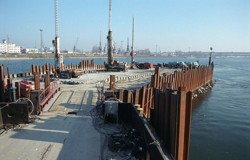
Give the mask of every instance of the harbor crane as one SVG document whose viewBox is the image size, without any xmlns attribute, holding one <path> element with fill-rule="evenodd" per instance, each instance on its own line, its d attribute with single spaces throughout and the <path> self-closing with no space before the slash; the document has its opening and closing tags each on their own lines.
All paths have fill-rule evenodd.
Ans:
<svg viewBox="0 0 250 160">
<path fill-rule="evenodd" d="M 73 53 L 76 52 L 77 49 L 76 48 L 78 41 L 79 38 L 77 37 L 76 41 L 73 47 Z"/>
</svg>

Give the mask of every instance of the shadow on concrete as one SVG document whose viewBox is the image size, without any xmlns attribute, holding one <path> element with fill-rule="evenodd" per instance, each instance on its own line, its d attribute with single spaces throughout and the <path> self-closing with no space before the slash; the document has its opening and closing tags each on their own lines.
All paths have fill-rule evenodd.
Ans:
<svg viewBox="0 0 250 160">
<path fill-rule="evenodd" d="M 25 128 L 19 129 L 12 131 L 15 133 L 10 137 L 14 139 L 29 140 L 25 141 L 25 145 L 32 147 L 32 143 L 36 142 L 37 143 L 48 142 L 54 147 L 58 147 L 57 143 L 62 144 L 62 148 L 59 147 L 58 156 L 53 151 L 53 156 L 51 151 L 47 151 L 46 154 L 47 159 L 51 159 L 51 157 L 57 157 L 56 159 L 66 160 L 71 159 L 99 159 L 101 142 L 101 136 L 94 128 L 92 123 L 92 119 L 90 116 L 86 116 L 83 112 L 89 112 L 93 106 L 89 105 L 92 103 L 93 91 L 89 91 L 86 104 L 83 104 L 83 99 L 79 105 L 75 104 L 74 108 L 79 108 L 77 115 L 57 115 L 50 113 L 40 116 L 41 119 L 36 121 Z M 60 104 L 60 105 L 66 108 L 73 108 L 68 103 Z M 23 151 L 25 152 L 29 152 L 30 155 L 32 151 Z M 23 141 L 19 141 L 16 143 L 23 143 Z M 32 154 L 38 154 L 37 152 Z M 37 155 L 38 157 L 42 155 Z"/>
</svg>

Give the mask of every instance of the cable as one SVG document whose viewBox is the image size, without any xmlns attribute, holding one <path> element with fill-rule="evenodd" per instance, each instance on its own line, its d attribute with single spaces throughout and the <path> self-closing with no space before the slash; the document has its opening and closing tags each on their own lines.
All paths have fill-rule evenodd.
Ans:
<svg viewBox="0 0 250 160">
<path fill-rule="evenodd" d="M 34 108 L 35 108 L 33 103 L 30 99 L 26 98 L 20 98 L 14 103 L 16 103 L 20 101 L 21 102 L 26 100 L 31 103 L 32 108 L 30 112 L 29 110 L 29 115 L 30 115 L 34 112 Z"/>
<path fill-rule="evenodd" d="M 34 105 L 32 101 L 30 99 L 26 98 L 20 98 L 18 99 L 14 102 L 7 103 L 6 105 L 0 108 L 0 110 L 1 110 L 7 107 L 11 104 L 14 104 L 20 102 L 18 101 L 26 100 L 30 102 L 32 107 L 31 111 L 29 112 L 29 116 L 32 112 L 33 114 L 34 109 Z"/>
</svg>

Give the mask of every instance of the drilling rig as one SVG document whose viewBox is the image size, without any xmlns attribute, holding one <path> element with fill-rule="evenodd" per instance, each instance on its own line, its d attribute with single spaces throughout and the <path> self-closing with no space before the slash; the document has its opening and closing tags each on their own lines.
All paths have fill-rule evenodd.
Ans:
<svg viewBox="0 0 250 160">
<path fill-rule="evenodd" d="M 113 51 L 112 34 L 111 20 L 112 16 L 112 0 L 109 0 L 109 27 L 107 39 L 107 46 L 108 50 L 107 48 L 108 54 L 108 62 L 109 63 L 105 64 L 108 71 L 125 71 L 126 69 L 126 64 L 124 63 L 119 62 L 115 60 L 114 61 L 113 55 Z"/>
<path fill-rule="evenodd" d="M 60 44 L 59 40 L 58 27 L 58 0 L 53 1 L 55 2 L 55 39 L 53 40 L 52 41 L 53 44 L 55 49 L 55 59 L 54 57 L 55 63 L 55 67 L 57 71 L 58 72 L 62 71 L 64 66 L 63 65 L 63 56 L 60 52 Z"/>
</svg>

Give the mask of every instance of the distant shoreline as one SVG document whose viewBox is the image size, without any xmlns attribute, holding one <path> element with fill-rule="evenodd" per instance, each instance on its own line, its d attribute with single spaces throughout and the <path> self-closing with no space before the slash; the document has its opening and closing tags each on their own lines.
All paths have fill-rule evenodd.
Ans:
<svg viewBox="0 0 250 160">
<path fill-rule="evenodd" d="M 0 59 L 1 61 L 6 60 L 27 60 L 44 59 L 54 59 L 54 57 L 52 57 L 51 55 L 47 57 L 24 57 L 20 56 L 10 57 L 0 56 Z M 194 57 L 184 56 L 151 56 L 147 55 L 149 56 L 135 56 L 135 58 L 171 58 L 169 59 L 176 58 L 193 58 L 197 59 L 208 58 L 208 56 L 203 56 L 199 57 L 193 56 Z M 250 58 L 250 54 L 239 54 L 227 55 L 223 54 L 225 55 L 213 55 L 213 58 L 217 59 L 222 58 L 243 58 L 245 57 Z M 104 56 L 74 56 L 68 57 L 70 56 L 64 56 L 64 59 L 78 59 L 76 58 L 83 59 L 87 58 L 89 59 L 104 58 L 104 59 L 108 57 Z M 130 56 L 114 56 L 114 58 L 130 58 Z"/>
</svg>

